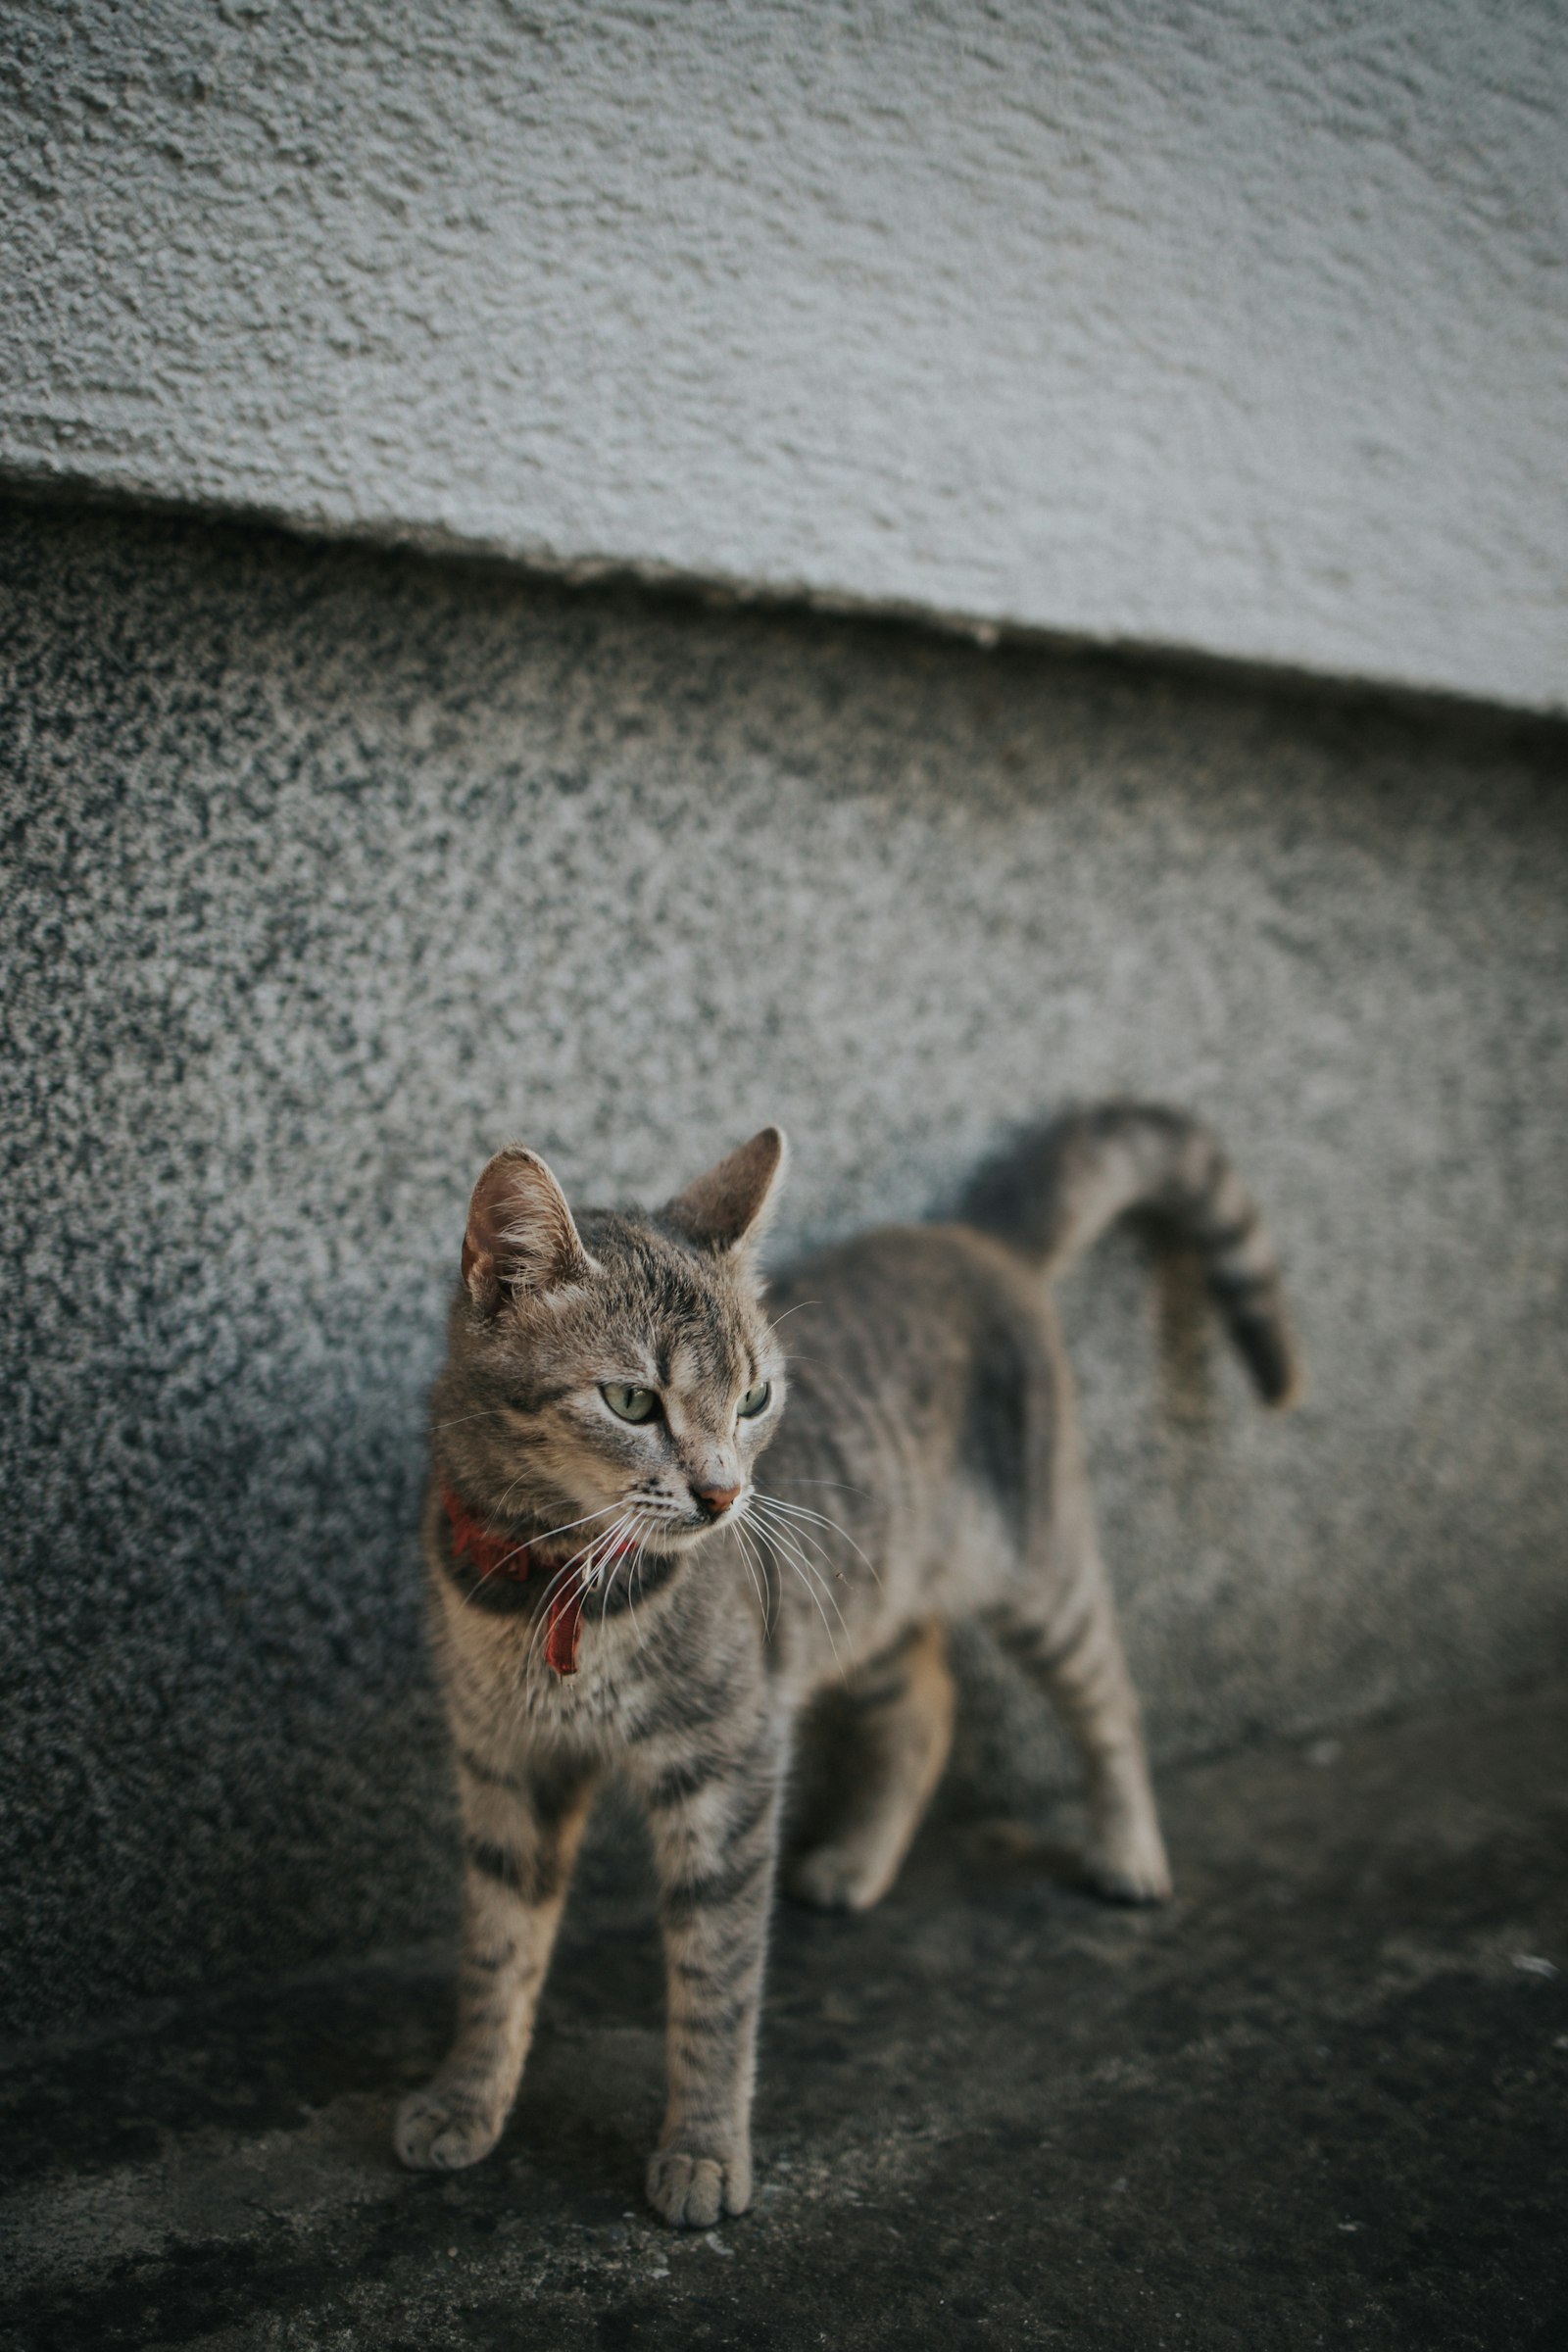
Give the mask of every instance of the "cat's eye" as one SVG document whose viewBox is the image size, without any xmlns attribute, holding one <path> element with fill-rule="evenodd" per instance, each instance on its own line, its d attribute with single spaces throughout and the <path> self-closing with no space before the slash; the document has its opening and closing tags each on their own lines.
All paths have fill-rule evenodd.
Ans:
<svg viewBox="0 0 1568 2352">
<path fill-rule="evenodd" d="M 739 1402 L 737 1410 L 740 1417 L 755 1417 L 764 1410 L 769 1401 L 771 1394 L 771 1384 L 763 1380 L 749 1390 Z"/>
<path fill-rule="evenodd" d="M 612 1412 L 626 1422 L 635 1424 L 644 1423 L 654 1418 L 659 1411 L 659 1400 L 656 1392 L 647 1388 L 612 1383 L 602 1385 L 601 1393 Z"/>
</svg>

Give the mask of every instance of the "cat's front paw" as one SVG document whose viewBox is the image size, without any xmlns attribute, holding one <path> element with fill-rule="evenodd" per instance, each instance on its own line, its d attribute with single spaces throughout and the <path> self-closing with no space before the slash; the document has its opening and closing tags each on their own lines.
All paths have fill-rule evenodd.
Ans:
<svg viewBox="0 0 1568 2352">
<path fill-rule="evenodd" d="M 1103 1833 L 1086 1855 L 1085 1873 L 1091 1886 L 1107 1900 L 1143 1906 L 1170 1899 L 1173 1889 L 1171 1872 L 1157 1826 L 1147 1824 L 1124 1824 L 1115 1832 Z"/>
<path fill-rule="evenodd" d="M 674 2146 L 657 2151 L 649 2161 L 646 2182 L 648 2199 L 658 2213 L 673 2227 L 704 2229 L 713 2227 L 723 2216 L 745 2213 L 751 2201 L 751 2164 L 749 2150 L 717 2151 Z"/>
<path fill-rule="evenodd" d="M 495 2146 L 505 2123 L 505 2114 L 447 2093 L 432 2084 L 406 2097 L 398 2110 L 393 2138 L 396 2155 L 410 2170 L 461 2170 L 479 2161 Z"/>
</svg>

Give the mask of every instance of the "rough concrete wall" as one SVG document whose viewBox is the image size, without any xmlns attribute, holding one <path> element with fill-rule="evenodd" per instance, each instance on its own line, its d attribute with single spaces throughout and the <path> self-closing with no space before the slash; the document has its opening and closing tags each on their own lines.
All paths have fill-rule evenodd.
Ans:
<svg viewBox="0 0 1568 2352">
<path fill-rule="evenodd" d="M 1011 1119 L 1066 1098 L 1135 1088 L 1196 1105 L 1217 1121 L 1267 1205 L 1290 1268 L 1315 1388 L 1298 1417 L 1267 1420 L 1213 1339 L 1201 1345 L 1131 1242 L 1105 1247 L 1066 1293 L 1108 1545 L 1158 1752 L 1217 1747 L 1262 1725 L 1311 1727 L 1521 1673 L 1564 1654 L 1567 1199 L 1561 1173 L 1568 833 L 1560 731 L 1331 704 L 848 623 L 736 615 L 278 539 L 24 507 L 2 512 L 5 1281 L 0 1472 L 6 1518 L 0 1862 L 13 2016 L 86 2012 L 133 1991 L 424 1931 L 447 1915 L 452 1850 L 412 1544 L 423 1403 L 471 1175 L 490 1147 L 520 1132 L 588 1197 L 656 1196 L 771 1116 L 797 1143 L 785 1243 L 940 1204 Z M 1037 1720 L 1004 1682 L 963 1764 L 1027 1797 L 1054 1769 Z"/>
<path fill-rule="evenodd" d="M 843 0 L 751 0 L 728 10 L 453 0 L 27 1 L 7 10 L 0 173 L 9 276 L 0 316 L 0 465 L 19 474 L 266 512 L 310 525 L 490 547 L 558 565 L 594 560 L 1097 636 L 1150 641 L 1559 708 L 1568 692 L 1568 486 L 1560 449 L 1568 343 L 1559 263 L 1568 237 L 1568 52 L 1555 0 L 1391 0 L 1375 10 L 1282 11 L 1268 0 L 1094 0 L 873 10 Z"/>
</svg>

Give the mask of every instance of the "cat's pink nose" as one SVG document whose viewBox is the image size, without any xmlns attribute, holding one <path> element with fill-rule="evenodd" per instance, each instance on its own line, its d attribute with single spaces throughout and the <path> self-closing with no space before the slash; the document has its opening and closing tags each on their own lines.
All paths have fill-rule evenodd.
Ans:
<svg viewBox="0 0 1568 2352">
<path fill-rule="evenodd" d="M 736 1500 L 742 1490 L 739 1486 L 726 1489 L 715 1487 L 693 1489 L 695 1497 L 709 1517 L 715 1520 L 723 1515 Z"/>
</svg>

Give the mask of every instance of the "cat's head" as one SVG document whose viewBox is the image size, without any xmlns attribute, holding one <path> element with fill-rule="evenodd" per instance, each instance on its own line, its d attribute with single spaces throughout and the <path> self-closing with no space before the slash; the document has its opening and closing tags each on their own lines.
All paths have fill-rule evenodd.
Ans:
<svg viewBox="0 0 1568 2352">
<path fill-rule="evenodd" d="M 754 1252 L 778 1191 L 787 1147 L 779 1129 L 767 1127 L 654 1213 L 573 1211 L 546 1162 L 519 1145 L 492 1157 L 473 1190 L 462 1256 L 462 1290 L 453 1309 L 449 1362 L 435 1393 L 437 1465 L 468 1505 L 494 1522 L 527 1531 L 563 1553 L 617 1529 L 658 1555 L 682 1551 L 745 1507 L 756 1459 L 776 1430 L 784 1396 L 784 1358 L 764 1314 Z"/>
</svg>

